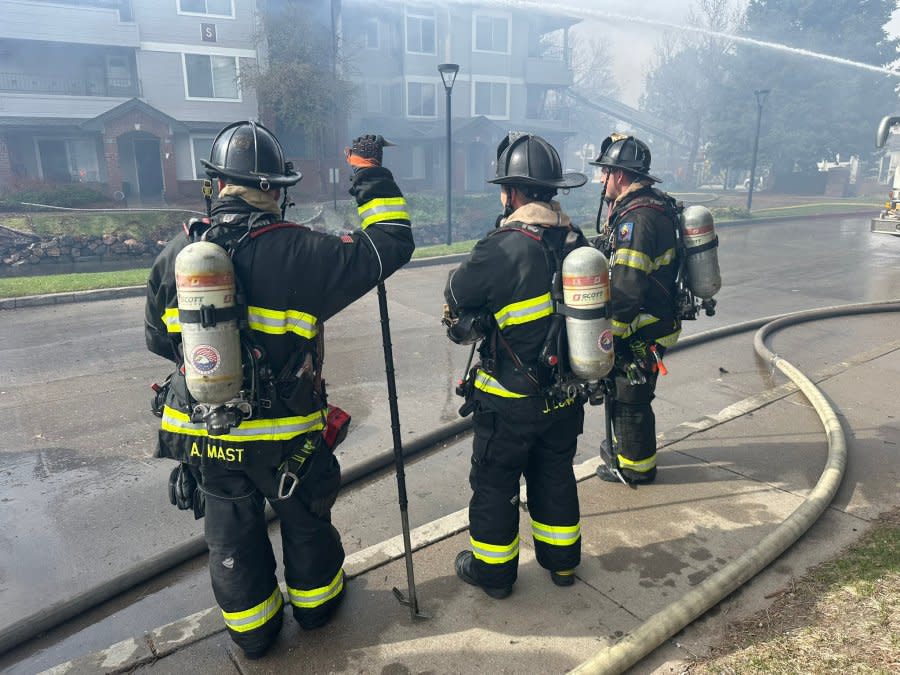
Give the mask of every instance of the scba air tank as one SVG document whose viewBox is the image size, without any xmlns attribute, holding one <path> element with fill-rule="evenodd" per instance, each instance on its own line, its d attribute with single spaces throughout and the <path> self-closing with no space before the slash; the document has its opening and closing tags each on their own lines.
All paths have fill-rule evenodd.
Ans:
<svg viewBox="0 0 900 675">
<path fill-rule="evenodd" d="M 702 205 L 690 205 L 682 211 L 680 222 L 682 239 L 686 250 L 685 270 L 688 288 L 696 297 L 706 300 L 710 299 L 721 289 L 721 277 L 718 259 L 718 239 L 715 232 L 713 217 L 710 211 Z"/>
<path fill-rule="evenodd" d="M 610 300 L 608 263 L 604 255 L 592 246 L 582 246 L 569 253 L 562 263 L 562 282 L 569 363 L 572 373 L 582 381 L 596 381 L 609 373 L 614 363 L 613 338 L 608 312 L 608 304 Z"/>
<path fill-rule="evenodd" d="M 176 257 L 175 272 L 186 382 L 189 392 L 200 403 L 211 405 L 223 404 L 236 397 L 242 386 L 241 348 L 237 317 L 234 309 L 236 292 L 234 266 L 226 250 L 213 242 L 199 241 L 187 245 Z"/>
</svg>

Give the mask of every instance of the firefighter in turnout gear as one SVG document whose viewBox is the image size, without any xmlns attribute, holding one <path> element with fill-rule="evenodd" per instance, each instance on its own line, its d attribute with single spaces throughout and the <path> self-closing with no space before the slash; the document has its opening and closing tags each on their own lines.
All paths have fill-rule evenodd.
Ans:
<svg viewBox="0 0 900 675">
<path fill-rule="evenodd" d="M 525 475 L 536 557 L 558 586 L 572 586 L 581 548 L 579 503 L 572 463 L 583 422 L 583 401 L 576 398 L 559 399 L 547 394 L 553 371 L 539 359 L 553 314 L 551 286 L 556 267 L 553 258 L 587 242 L 553 198 L 557 190 L 583 186 L 587 177 L 578 173 L 563 173 L 557 151 L 540 136 L 511 133 L 497 148 L 497 176 L 488 182 L 500 185 L 504 211 L 493 231 L 477 243 L 468 259 L 451 273 L 445 289 L 446 311 L 454 325 L 476 326 L 485 335 L 479 348 L 480 362 L 470 371 L 460 389 L 467 399 L 460 414 L 474 413 L 474 438 L 469 481 L 473 492 L 469 507 L 471 549 L 458 553 L 454 567 L 461 580 L 480 587 L 490 596 L 499 599 L 509 596 L 516 578 L 519 554 L 519 492 L 521 475 Z M 450 330 L 451 340 L 471 343 L 463 336 L 454 337 Z M 476 321 L 465 321 L 474 313 L 484 318 Z"/>
<path fill-rule="evenodd" d="M 610 289 L 616 358 L 612 420 L 615 437 L 613 450 L 606 448 L 615 466 L 600 465 L 597 472 L 601 480 L 619 482 L 616 470 L 629 484 L 650 483 L 657 477 L 655 416 L 651 406 L 659 372 L 666 373 L 662 358 L 667 348 L 673 346 L 679 337 L 681 325 L 676 313 L 676 279 L 678 269 L 676 231 L 679 226 L 672 198 L 652 186 L 660 180 L 650 174 L 651 153 L 647 145 L 633 136 L 613 135 L 603 140 L 600 157 L 590 163 L 600 167 L 605 200 L 611 207 L 596 244 L 610 260 Z"/>
<path fill-rule="evenodd" d="M 209 161 L 202 161 L 219 189 L 208 218 L 191 222 L 158 256 L 149 276 L 145 320 L 146 344 L 151 351 L 176 363 L 175 371 L 157 393 L 154 411 L 162 418 L 157 454 L 180 462 L 170 478 L 170 499 L 182 509 L 193 509 L 196 517 L 204 515 L 212 587 L 230 636 L 249 658 L 260 658 L 278 638 L 285 601 L 275 578 L 276 564 L 263 510 L 267 500 L 280 518 L 287 599 L 300 626 L 309 630 L 327 624 L 345 594 L 344 552 L 338 530 L 331 524 L 331 511 L 340 483 L 340 468 L 332 451 L 345 432 L 349 417 L 327 403 L 321 369 L 324 356 L 323 324 L 409 261 L 414 247 L 406 203 L 389 170 L 381 166 L 382 137 L 369 135 L 355 140 L 346 157 L 353 168 L 350 191 L 357 201 L 362 228 L 344 236 L 327 235 L 284 220 L 280 192 L 300 180 L 274 135 L 260 124 L 244 121 L 228 125 L 214 140 Z M 220 245 L 230 254 L 236 279 L 244 379 L 244 415 L 223 428 L 212 427 L 196 415 L 197 404 L 186 381 L 180 328 L 190 313 L 177 305 L 175 257 L 197 237 Z M 216 349 L 209 347 L 202 367 L 214 372 Z"/>
</svg>

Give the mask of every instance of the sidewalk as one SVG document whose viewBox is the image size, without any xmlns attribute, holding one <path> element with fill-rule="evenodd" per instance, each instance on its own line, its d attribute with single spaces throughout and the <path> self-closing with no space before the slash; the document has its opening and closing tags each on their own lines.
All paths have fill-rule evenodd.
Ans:
<svg viewBox="0 0 900 675">
<path fill-rule="evenodd" d="M 453 571 L 454 554 L 468 546 L 465 510 L 413 531 L 415 571 L 420 609 L 433 618 L 411 622 L 408 609 L 398 603 L 391 590 L 396 585 L 406 594 L 406 574 L 400 537 L 347 557 L 348 595 L 332 624 L 313 633 L 302 633 L 288 612 L 279 642 L 263 660 L 247 661 L 224 633 L 220 612 L 213 608 L 48 671 L 55 673 L 141 672 L 158 673 L 258 673 L 281 672 L 328 673 L 486 672 L 543 673 L 567 671 L 616 640 L 755 544 L 801 503 L 823 469 L 827 446 L 818 416 L 789 382 L 750 397 L 719 412 L 665 432 L 661 445 L 659 483 L 634 490 L 601 482 L 592 475 L 597 459 L 576 467 L 582 513 L 583 558 L 574 588 L 556 588 L 534 559 L 528 516 L 523 513 L 519 578 L 512 597 L 499 602 L 457 579 Z M 848 440 L 850 461 L 838 496 L 818 522 L 769 568 L 635 667 L 632 672 L 675 673 L 696 654 L 704 654 L 726 623 L 747 617 L 770 603 L 769 597 L 813 565 L 829 558 L 858 537 L 873 517 L 899 503 L 897 453 L 900 436 L 895 406 L 900 390 L 899 339 L 810 374 L 840 414 Z"/>
</svg>

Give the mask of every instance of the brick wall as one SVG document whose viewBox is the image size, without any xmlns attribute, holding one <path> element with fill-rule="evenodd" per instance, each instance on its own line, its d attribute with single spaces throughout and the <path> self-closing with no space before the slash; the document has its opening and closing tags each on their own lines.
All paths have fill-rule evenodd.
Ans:
<svg viewBox="0 0 900 675">
<path fill-rule="evenodd" d="M 0 190 L 7 185 L 11 184 L 13 177 L 6 135 L 0 133 Z"/>
<path fill-rule="evenodd" d="M 177 197 L 179 193 L 174 151 L 174 137 L 171 129 L 167 124 L 136 109 L 132 109 L 116 119 L 109 120 L 105 125 L 102 135 L 109 179 L 109 187 L 111 192 L 122 190 L 122 175 L 119 163 L 117 142 L 120 136 L 137 131 L 148 133 L 159 138 L 164 188 L 167 194 Z"/>
</svg>

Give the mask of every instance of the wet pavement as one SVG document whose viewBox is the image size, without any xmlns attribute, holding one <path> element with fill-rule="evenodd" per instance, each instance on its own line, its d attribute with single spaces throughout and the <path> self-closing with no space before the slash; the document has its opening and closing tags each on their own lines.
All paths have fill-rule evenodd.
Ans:
<svg viewBox="0 0 900 675">
<path fill-rule="evenodd" d="M 0 485 L 5 526 L 0 534 L 0 591 L 6 622 L 92 586 L 200 532 L 200 524 L 169 506 L 163 491 L 170 463 L 151 459 L 155 420 L 148 412 L 147 383 L 165 376 L 165 363 L 143 350 L 141 300 L 125 299 L 77 305 L 15 310 L 0 322 L 2 357 L 0 405 L 8 431 L 0 445 Z M 900 275 L 896 263 L 900 239 L 870 235 L 866 219 L 834 218 L 816 222 L 730 227 L 720 231 L 724 283 L 717 316 L 687 325 L 686 335 L 754 317 L 819 306 L 900 296 Z M 440 295 L 449 266 L 403 270 L 388 282 L 403 435 L 409 440 L 455 418 L 459 401 L 452 393 L 452 382 L 462 370 L 467 350 L 448 343 L 439 324 Z M 0 657 L 0 669 L 31 673 L 212 606 L 203 561 L 193 561 L 162 581 L 149 584 L 64 628 Z M 333 400 L 354 414 L 351 435 L 341 450 L 345 467 L 390 447 L 376 297 L 371 293 L 328 324 L 327 370 Z M 657 411 L 660 431 L 675 429 L 682 422 L 714 413 L 773 386 L 779 378 L 754 359 L 748 333 L 669 356 L 670 377 L 660 385 Z M 792 329 L 773 338 L 773 348 L 807 372 L 817 372 L 896 339 L 895 318 L 835 319 Z M 412 462 L 408 470 L 411 521 L 415 528 L 465 507 L 468 499 L 467 470 L 470 440 L 464 439 L 433 455 Z M 399 526 L 394 477 L 389 473 L 343 494 L 334 514 L 349 553 L 358 553 L 397 533 Z M 602 412 L 590 412 L 577 463 L 593 457 L 602 428 Z M 896 433 L 896 420 L 865 418 L 879 431 L 858 441 L 874 446 Z M 766 457 L 768 428 L 750 432 L 754 456 Z M 858 415 L 877 416 L 878 406 L 848 402 Z M 737 448 L 735 466 L 748 459 Z M 747 465 L 752 480 L 758 480 L 755 465 Z M 822 437 L 813 423 L 808 435 Z"/>
<path fill-rule="evenodd" d="M 226 637 L 216 607 L 53 669 L 52 673 L 90 673 L 129 670 L 152 673 L 197 672 L 273 673 L 294 670 L 311 673 L 472 672 L 543 673 L 569 670 L 632 629 L 758 542 L 800 505 L 824 468 L 827 446 L 820 421 L 807 401 L 778 375 L 776 387 L 669 430 L 661 441 L 659 482 L 636 490 L 599 482 L 593 475 L 596 459 L 578 465 L 584 555 L 574 588 L 556 588 L 534 558 L 527 515 L 522 514 L 520 574 L 512 597 L 498 602 L 454 577 L 452 561 L 456 552 L 468 546 L 464 510 L 418 529 L 412 535 L 419 607 L 432 618 L 413 621 L 391 592 L 394 586 L 406 590 L 402 547 L 396 539 L 358 552 L 348 557 L 349 595 L 331 625 L 306 634 L 290 619 L 269 656 L 248 662 Z M 808 568 L 828 558 L 855 539 L 873 516 L 899 503 L 897 457 L 900 434 L 895 405 L 900 379 L 900 340 L 895 336 L 896 314 L 843 319 L 880 344 L 871 349 L 846 356 L 841 362 L 809 373 L 837 409 L 849 437 L 849 468 L 835 501 L 809 532 L 763 573 L 633 668 L 633 672 L 679 672 L 694 655 L 704 653 L 727 621 L 739 620 L 766 606 L 770 598 Z"/>
</svg>

